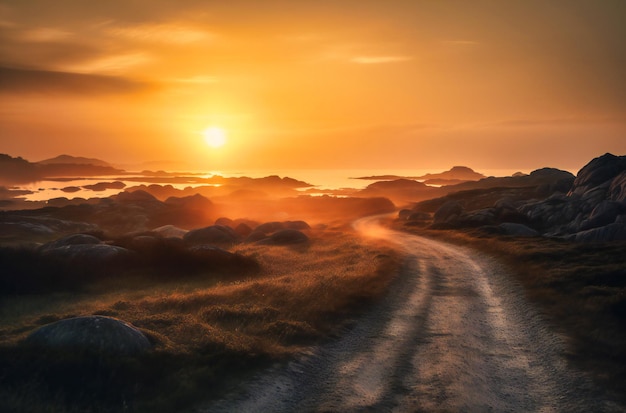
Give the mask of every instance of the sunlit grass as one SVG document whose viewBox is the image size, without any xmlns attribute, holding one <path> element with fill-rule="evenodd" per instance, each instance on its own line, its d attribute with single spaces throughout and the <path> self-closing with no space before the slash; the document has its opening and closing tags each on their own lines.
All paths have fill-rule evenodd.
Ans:
<svg viewBox="0 0 626 413">
<path fill-rule="evenodd" d="M 173 279 L 131 276 L 128 284 L 118 278 L 115 282 L 98 281 L 75 293 L 61 292 L 5 298 L 0 328 L 2 338 L 0 349 L 0 407 L 25 411 L 123 411 L 123 406 L 132 411 L 179 411 L 182 407 L 206 397 L 214 397 L 232 386 L 238 378 L 260 367 L 286 359 L 339 332 L 349 319 L 382 295 L 397 272 L 399 258 L 384 246 L 362 243 L 352 234 L 328 231 L 312 234 L 314 240 L 308 245 L 294 248 L 248 245 L 236 246 L 237 252 L 258 262 L 261 270 L 252 274 L 219 274 Z M 154 345 L 154 350 L 136 359 L 111 359 L 81 362 L 74 354 L 34 354 L 19 344 L 22 338 L 39 325 L 67 317 L 89 314 L 109 315 L 128 321 L 144 331 Z"/>
</svg>

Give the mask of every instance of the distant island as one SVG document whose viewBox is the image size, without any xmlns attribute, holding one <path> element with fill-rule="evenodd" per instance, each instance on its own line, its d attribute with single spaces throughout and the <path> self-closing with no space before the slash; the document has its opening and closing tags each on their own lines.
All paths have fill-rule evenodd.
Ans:
<svg viewBox="0 0 626 413">
<path fill-rule="evenodd" d="M 0 154 L 0 185 L 12 185 L 22 183 L 34 182 L 48 178 L 70 176 L 90 176 L 123 175 L 128 173 L 126 171 L 112 167 L 108 163 L 96 159 L 78 158 L 66 155 L 34 163 L 26 160 L 20 157 L 14 158 L 6 154 Z M 96 163 L 85 163 L 85 161 L 92 161 Z"/>
<path fill-rule="evenodd" d="M 439 173 L 430 174 L 430 173 L 420 176 L 411 176 L 385 175 L 368 176 L 352 178 L 352 179 L 381 181 L 389 181 L 393 180 L 404 179 L 424 181 L 424 183 L 434 185 L 443 185 L 456 184 L 469 181 L 477 181 L 486 177 L 485 175 L 481 174 L 466 166 L 454 166 L 449 170 Z"/>
<path fill-rule="evenodd" d="M 35 163 L 41 165 L 71 164 L 76 165 L 87 165 L 105 167 L 110 168 L 114 167 L 110 164 L 102 160 L 94 158 L 79 157 L 63 154 L 52 158 L 43 160 Z"/>
</svg>

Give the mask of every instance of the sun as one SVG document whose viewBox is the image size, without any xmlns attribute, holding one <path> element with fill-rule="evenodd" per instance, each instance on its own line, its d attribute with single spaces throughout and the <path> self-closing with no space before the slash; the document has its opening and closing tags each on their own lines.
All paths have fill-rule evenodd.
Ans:
<svg viewBox="0 0 626 413">
<path fill-rule="evenodd" d="M 208 145 L 214 148 L 220 148 L 226 144 L 226 134 L 223 128 L 212 126 L 203 131 L 202 134 L 207 145 Z"/>
</svg>

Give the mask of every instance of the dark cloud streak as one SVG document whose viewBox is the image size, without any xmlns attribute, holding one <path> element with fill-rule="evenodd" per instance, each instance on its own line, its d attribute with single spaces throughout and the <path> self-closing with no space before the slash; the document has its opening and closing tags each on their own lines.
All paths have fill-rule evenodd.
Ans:
<svg viewBox="0 0 626 413">
<path fill-rule="evenodd" d="M 151 84 L 132 80 L 120 77 L 38 70 L 34 70 L 4 67 L 0 67 L 0 93 L 27 94 L 66 94 L 73 95 L 80 94 L 95 95 L 136 93 L 147 91 L 155 87 Z"/>
</svg>

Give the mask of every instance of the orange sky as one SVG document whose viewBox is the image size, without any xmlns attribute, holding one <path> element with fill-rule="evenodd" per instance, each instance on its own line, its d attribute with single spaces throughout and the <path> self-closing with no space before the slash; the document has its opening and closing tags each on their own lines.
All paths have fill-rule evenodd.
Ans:
<svg viewBox="0 0 626 413">
<path fill-rule="evenodd" d="M 548 165 L 576 170 L 592 158 L 607 152 L 626 155 L 626 2 L 619 0 L 450 1 L 446 0 L 326 1 L 162 1 L 0 0 L 0 152 L 36 161 L 63 153 L 100 158 L 119 164 L 137 164 L 144 161 L 172 161 L 193 168 L 232 170 L 249 169 L 345 168 L 445 168 L 459 164 L 479 168 L 531 169 Z M 212 125 L 225 129 L 229 141 L 219 150 L 205 144 L 201 132 Z"/>
</svg>

